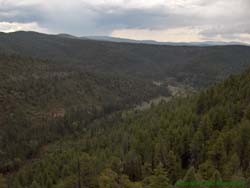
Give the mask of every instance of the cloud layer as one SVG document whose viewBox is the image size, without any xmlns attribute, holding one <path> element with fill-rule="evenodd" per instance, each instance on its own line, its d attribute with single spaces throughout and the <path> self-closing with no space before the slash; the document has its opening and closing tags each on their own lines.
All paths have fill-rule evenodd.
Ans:
<svg viewBox="0 0 250 188">
<path fill-rule="evenodd" d="M 250 0 L 145 0 L 73 0 L 69 1 L 51 0 L 0 0 L 0 31 L 8 32 L 18 30 L 32 30 L 50 33 L 68 33 L 80 36 L 87 35 L 111 35 L 119 37 L 127 37 L 137 39 L 151 39 L 163 41 L 193 41 L 216 40 L 250 42 L 249 33 L 250 35 L 250 23 L 249 19 L 250 15 Z"/>
</svg>

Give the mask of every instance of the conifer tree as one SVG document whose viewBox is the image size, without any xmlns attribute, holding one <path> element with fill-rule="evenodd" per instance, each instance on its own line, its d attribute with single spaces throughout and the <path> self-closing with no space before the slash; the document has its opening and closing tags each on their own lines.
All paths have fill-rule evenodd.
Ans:
<svg viewBox="0 0 250 188">
<path fill-rule="evenodd" d="M 197 175 L 195 171 L 195 168 L 194 167 L 190 167 L 187 171 L 183 179 L 178 181 L 177 181 L 175 185 L 178 187 L 181 186 L 183 188 L 189 188 L 193 186 L 197 187 L 199 186 L 198 184 L 200 180 L 200 178 L 199 180 L 200 175 Z M 180 182 L 181 184 L 184 183 L 184 185 L 179 185 Z"/>
<path fill-rule="evenodd" d="M 110 169 L 105 169 L 101 174 L 99 178 L 99 186 L 102 188 L 117 188 L 118 186 L 118 176 L 115 172 Z"/>
<path fill-rule="evenodd" d="M 167 155 L 165 161 L 166 165 L 165 169 L 166 168 L 168 178 L 172 181 L 170 182 L 173 183 L 177 181 L 180 177 L 181 171 L 181 167 L 179 161 L 177 160 L 177 156 L 175 155 L 173 151 L 170 151 Z"/>
<path fill-rule="evenodd" d="M 190 167 L 186 173 L 183 179 L 185 181 L 197 181 L 198 179 L 195 172 L 195 168 L 194 167 Z"/>
<path fill-rule="evenodd" d="M 226 178 L 226 179 L 230 180 L 229 179 L 240 170 L 240 160 L 237 154 L 235 153 L 234 153 L 231 158 L 225 166 L 223 170 L 224 171 L 223 173 Z"/>
<path fill-rule="evenodd" d="M 209 151 L 210 157 L 212 161 L 216 168 L 221 170 L 224 165 L 226 161 L 226 153 L 224 144 L 223 140 L 221 136 L 219 136 L 213 145 L 212 149 Z"/>
<path fill-rule="evenodd" d="M 141 179 L 142 175 L 141 162 L 139 157 L 136 153 L 135 151 L 130 151 L 127 156 L 126 159 L 124 166 L 124 172 L 130 177 L 131 181 L 137 181 Z"/>
<path fill-rule="evenodd" d="M 222 181 L 221 175 L 219 171 L 217 170 L 215 170 L 214 175 L 213 173 L 212 179 L 211 179 L 214 186 L 213 185 L 214 188 L 221 187 L 219 183 Z"/>
<path fill-rule="evenodd" d="M 203 163 L 199 165 L 199 172 L 201 175 L 205 180 L 209 180 L 212 176 L 215 170 L 215 168 L 213 164 L 210 160 L 208 160 Z"/>
<path fill-rule="evenodd" d="M 150 188 L 168 188 L 170 184 L 168 179 L 166 170 L 164 169 L 162 164 L 160 163 L 154 171 L 154 174 L 146 179 L 144 180 L 145 186 L 145 187 Z"/>
</svg>

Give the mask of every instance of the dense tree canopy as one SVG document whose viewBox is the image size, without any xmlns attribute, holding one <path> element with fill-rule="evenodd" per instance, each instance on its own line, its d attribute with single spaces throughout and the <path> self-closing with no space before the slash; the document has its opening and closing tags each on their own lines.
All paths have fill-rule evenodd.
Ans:
<svg viewBox="0 0 250 188">
<path fill-rule="evenodd" d="M 128 78 L 113 74 L 97 74 L 79 70 L 77 67 L 72 67 L 65 64 L 58 65 L 51 62 L 30 58 L 26 58 L 14 55 L 10 56 L 1 54 L 0 59 L 0 114 L 0 172 L 6 173 L 17 169 L 23 160 L 34 157 L 40 147 L 59 139 L 64 136 L 77 134 L 84 129 L 85 126 L 95 119 L 102 117 L 115 111 L 130 108 L 142 102 L 158 96 L 168 96 L 169 94 L 167 87 L 157 86 L 150 82 L 134 78 Z"/>
<path fill-rule="evenodd" d="M 164 102 L 145 111 L 132 110 L 116 112 L 92 122 L 83 128 L 79 122 L 81 132 L 68 137 L 53 144 L 48 145 L 39 158 L 26 165 L 11 176 L 11 182 L 17 182 L 13 187 L 41 186 L 51 188 L 75 186 L 82 187 L 105 188 L 122 187 L 126 188 L 167 187 L 175 184 L 178 180 L 191 181 L 199 181 L 206 180 L 217 181 L 221 180 L 228 181 L 235 180 L 245 182 L 249 179 L 250 173 L 250 121 L 249 117 L 250 91 L 250 71 L 246 71 L 243 75 L 233 76 L 221 83 L 211 87 L 194 96 L 176 99 L 169 102 Z M 72 124 L 78 120 L 76 115 Z"/>
<path fill-rule="evenodd" d="M 209 180 L 216 182 L 225 181 L 242 181 L 249 187 L 250 173 L 250 70 L 240 75 L 232 76 L 220 83 L 203 90 L 196 94 L 185 93 L 185 97 L 176 97 L 171 100 L 164 100 L 156 105 L 152 104 L 150 108 L 134 108 L 138 104 L 160 96 L 171 96 L 168 87 L 178 91 L 178 84 L 199 87 L 221 80 L 233 73 L 237 73 L 250 64 L 249 47 L 245 46 L 197 47 L 180 47 L 136 44 L 125 44 L 80 40 L 35 33 L 18 32 L 10 34 L 0 33 L 0 170 L 0 188 L 141 188 L 163 188 L 178 187 L 178 181 L 191 182 Z"/>
</svg>

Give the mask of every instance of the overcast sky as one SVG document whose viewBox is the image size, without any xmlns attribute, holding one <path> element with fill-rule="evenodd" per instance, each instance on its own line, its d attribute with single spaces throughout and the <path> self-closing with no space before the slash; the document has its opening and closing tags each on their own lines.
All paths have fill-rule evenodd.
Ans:
<svg viewBox="0 0 250 188">
<path fill-rule="evenodd" d="M 47 33 L 66 33 L 79 36 L 94 35 L 104 35 L 142 40 L 148 39 L 152 40 L 177 42 L 204 41 L 238 41 L 250 43 L 250 0 L 72 0 L 68 1 L 58 0 L 0 0 L 0 31 L 7 32 L 11 32 L 19 30 L 29 30 Z"/>
</svg>

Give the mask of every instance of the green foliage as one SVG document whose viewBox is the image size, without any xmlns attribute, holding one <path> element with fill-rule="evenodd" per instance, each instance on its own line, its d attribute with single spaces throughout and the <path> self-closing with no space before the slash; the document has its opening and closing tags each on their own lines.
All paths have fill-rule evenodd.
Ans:
<svg viewBox="0 0 250 188">
<path fill-rule="evenodd" d="M 119 186 L 124 187 L 163 186 L 174 185 L 177 180 L 191 181 L 215 179 L 219 177 L 224 180 L 239 179 L 247 178 L 249 171 L 249 153 L 247 149 L 249 145 L 249 122 L 244 116 L 246 104 L 250 96 L 245 96 L 249 89 L 248 84 L 250 73 L 246 72 L 242 75 L 233 77 L 222 83 L 205 90 L 203 94 L 199 94 L 187 99 L 178 99 L 155 106 L 148 110 L 125 113 L 116 113 L 101 119 L 92 122 L 85 128 L 84 132 L 80 132 L 78 137 L 70 137 L 61 142 L 49 145 L 44 155 L 37 161 L 19 171 L 14 177 L 19 177 L 22 186 L 30 186 L 34 179 L 42 186 L 50 187 L 51 182 L 54 187 L 75 186 L 80 182 L 81 186 L 94 187 L 103 186 L 112 187 Z M 207 107 L 201 111 L 196 110 L 198 101 L 206 103 Z M 218 113 L 225 114 L 221 116 L 215 115 Z M 79 160 L 80 168 L 76 166 Z M 230 120 L 224 117 L 231 117 Z M 66 118 L 71 119 L 71 115 Z"/>
<path fill-rule="evenodd" d="M 99 187 L 106 188 L 114 188 L 118 187 L 118 175 L 110 169 L 105 169 L 101 174 L 99 178 Z"/>
<path fill-rule="evenodd" d="M 194 167 L 190 167 L 186 173 L 183 179 L 184 181 L 189 182 L 194 181 L 198 181 L 198 179 L 196 174 L 195 169 Z"/>
<path fill-rule="evenodd" d="M 218 187 L 220 187 L 219 182 L 223 181 L 222 180 L 220 172 L 217 170 L 215 170 L 214 175 L 213 173 L 212 179 L 211 179 L 213 183 L 215 188 Z"/>
<path fill-rule="evenodd" d="M 135 153 L 137 152 L 131 151 L 127 154 L 127 156 L 125 160 L 124 169 L 125 173 L 129 176 L 132 181 L 137 181 L 142 179 L 142 173 L 140 157 Z"/>
<path fill-rule="evenodd" d="M 181 178 L 185 181 L 231 179 L 247 179 L 250 174 L 250 124 L 248 115 L 250 94 L 250 70 L 238 76 L 233 76 L 221 83 L 211 87 L 192 97 L 178 98 L 168 102 L 157 105 L 152 105 L 150 109 L 143 111 L 130 110 L 129 112 L 119 110 L 129 107 L 137 100 L 148 99 L 160 93 L 159 88 L 138 79 L 123 79 L 124 77 L 109 75 L 102 75 L 69 68 L 64 64 L 60 69 L 54 63 L 52 67 L 47 61 L 42 63 L 37 60 L 23 60 L 17 56 L 12 57 L 6 56 L 4 60 L 7 64 L 1 63 L 11 74 L 6 74 L 1 81 L 2 86 L 0 91 L 5 100 L 0 100 L 2 107 L 1 112 L 0 153 L 1 171 L 5 173 L 10 187 L 17 188 L 35 187 L 50 188 L 66 188 L 71 187 L 86 188 L 114 188 L 118 187 L 131 188 L 161 188 L 173 185 Z M 17 62 L 15 66 L 24 68 L 18 74 L 11 70 L 10 62 Z M 31 69 L 34 74 L 27 77 L 21 73 L 28 73 Z M 0 177 L 1 186 L 5 186 L 6 182 L 3 177 Z M 24 160 L 34 159 L 24 164 Z M 30 65 L 31 61 L 35 65 Z"/>
<path fill-rule="evenodd" d="M 199 165 L 199 172 L 203 178 L 207 180 L 211 178 L 215 170 L 215 168 L 212 161 L 210 160 L 208 160 L 203 163 Z"/>
<path fill-rule="evenodd" d="M 226 179 L 229 179 L 240 170 L 240 160 L 237 154 L 235 153 L 234 153 L 231 158 L 226 164 L 223 171 L 224 171 L 224 172 Z"/>
<path fill-rule="evenodd" d="M 215 167 L 215 168 L 220 169 L 222 168 L 226 160 L 226 153 L 223 140 L 221 137 L 218 137 L 214 144 L 212 146 L 209 152 L 210 157 L 213 162 L 213 163 Z"/>
<path fill-rule="evenodd" d="M 0 171 L 5 173 L 18 169 L 23 160 L 34 157 L 41 147 L 65 136 L 72 135 L 77 136 L 83 131 L 89 123 L 96 119 L 120 110 L 129 108 L 136 104 L 162 94 L 162 90 L 168 95 L 166 90 L 147 81 L 135 78 L 128 78 L 121 75 L 111 74 L 98 74 L 84 70 L 78 69 L 78 67 L 70 67 L 66 64 L 59 65 L 52 62 L 22 57 L 14 55 L 10 56 L 0 54 L 0 94 L 1 98 L 0 103 L 0 129 Z"/>
<path fill-rule="evenodd" d="M 41 34 L 32 32 L 17 32 L 9 34 L 0 33 L 0 52 L 4 52 L 10 54 L 17 54 L 25 56 L 51 60 L 60 64 L 63 63 L 71 64 L 67 68 L 71 66 L 75 66 L 79 69 L 87 70 L 92 72 L 107 73 L 117 73 L 120 75 L 125 75 L 131 77 L 137 77 L 150 80 L 150 81 L 163 80 L 170 78 L 197 86 L 203 86 L 225 78 L 227 76 L 238 72 L 249 66 L 250 62 L 250 51 L 248 46 L 218 46 L 208 47 L 176 46 L 140 44 L 118 43 L 107 42 L 91 40 L 73 39 L 72 38 Z"/>
<path fill-rule="evenodd" d="M 152 175 L 148 177 L 144 180 L 144 186 L 147 188 L 165 188 L 169 187 L 170 183 L 169 184 L 169 179 L 167 177 L 167 173 L 165 169 L 164 169 L 162 164 L 160 163 L 156 168 L 154 171 L 153 175 Z"/>
</svg>

